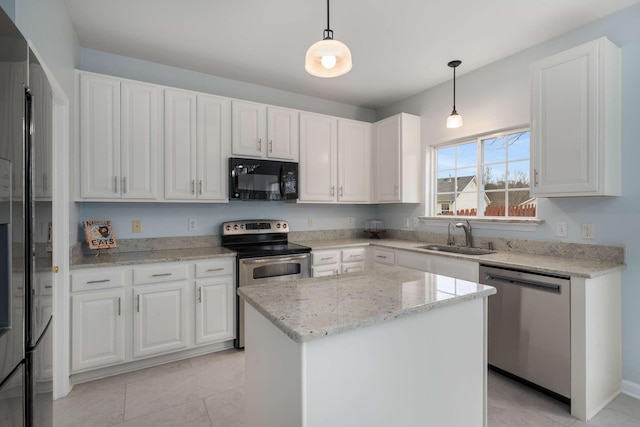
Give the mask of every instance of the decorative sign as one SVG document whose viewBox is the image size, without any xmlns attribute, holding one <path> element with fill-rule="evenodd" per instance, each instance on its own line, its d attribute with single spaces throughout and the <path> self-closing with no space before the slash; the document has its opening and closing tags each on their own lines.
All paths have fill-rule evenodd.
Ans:
<svg viewBox="0 0 640 427">
<path fill-rule="evenodd" d="M 111 221 L 103 220 L 95 220 L 91 221 L 84 221 L 84 226 L 87 242 L 90 249 L 106 249 L 114 247 L 117 247 L 115 238 L 112 227 Z"/>
</svg>

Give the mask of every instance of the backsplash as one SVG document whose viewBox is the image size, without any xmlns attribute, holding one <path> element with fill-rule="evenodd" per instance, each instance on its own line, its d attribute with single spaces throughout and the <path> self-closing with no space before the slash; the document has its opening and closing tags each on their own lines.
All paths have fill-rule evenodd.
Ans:
<svg viewBox="0 0 640 427">
<path fill-rule="evenodd" d="M 617 246 L 608 246 L 522 239 L 474 236 L 475 246 L 486 248 L 491 241 L 495 250 L 528 254 L 566 258 L 618 262 L 624 264 L 626 253 L 625 248 Z M 127 239 L 117 239 L 118 247 L 108 250 L 112 253 L 153 251 L 188 248 L 215 247 L 221 244 L 219 234 L 208 236 L 192 236 Z M 307 241 L 351 239 L 358 238 L 366 238 L 370 236 L 359 229 L 337 229 L 329 230 L 297 231 L 289 233 L 289 240 L 293 242 L 299 242 L 303 244 Z M 415 241 L 438 244 L 447 244 L 447 234 L 422 231 L 400 230 L 388 230 L 383 235 L 383 239 L 391 239 Z M 72 263 L 84 255 L 93 255 L 96 251 L 89 250 L 86 242 L 74 244 L 70 249 Z"/>
</svg>

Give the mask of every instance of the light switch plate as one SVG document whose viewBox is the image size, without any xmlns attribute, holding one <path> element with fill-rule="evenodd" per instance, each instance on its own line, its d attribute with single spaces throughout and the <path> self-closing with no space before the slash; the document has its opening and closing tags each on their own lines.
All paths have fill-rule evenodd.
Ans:
<svg viewBox="0 0 640 427">
<path fill-rule="evenodd" d="M 133 220 L 132 223 L 132 233 L 141 233 L 142 231 L 142 229 L 141 220 Z"/>
</svg>

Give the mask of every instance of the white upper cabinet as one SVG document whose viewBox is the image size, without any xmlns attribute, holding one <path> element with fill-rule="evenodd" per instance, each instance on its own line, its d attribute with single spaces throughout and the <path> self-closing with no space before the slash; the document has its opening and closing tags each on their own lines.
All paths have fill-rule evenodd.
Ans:
<svg viewBox="0 0 640 427">
<path fill-rule="evenodd" d="M 300 113 L 300 162 L 299 166 L 300 184 L 299 200 L 303 202 L 332 202 L 336 200 L 337 172 L 337 119 L 333 117 L 310 113 Z"/>
<path fill-rule="evenodd" d="M 267 111 L 268 145 L 266 154 L 268 158 L 288 160 L 297 162 L 299 158 L 299 113 L 295 110 L 274 107 L 268 106 Z"/>
<path fill-rule="evenodd" d="M 232 153 L 236 156 L 264 157 L 266 152 L 267 127 L 266 118 L 266 105 L 248 102 L 238 101 L 232 101 Z"/>
<path fill-rule="evenodd" d="M 342 119 L 338 119 L 338 179 L 337 200 L 341 202 L 365 203 L 370 201 L 371 185 L 370 175 L 371 171 L 371 124 L 363 122 Z"/>
<path fill-rule="evenodd" d="M 620 134 L 621 108 L 621 72 L 620 49 L 604 37 L 550 57 L 532 64 L 532 116 L 531 121 L 533 194 L 542 197 L 587 196 L 620 196 L 621 186 L 621 138 Z"/>
<path fill-rule="evenodd" d="M 375 152 L 374 156 L 375 186 L 375 203 L 420 203 L 422 199 L 421 193 L 422 171 L 420 132 L 420 117 L 404 113 L 400 113 L 374 124 L 374 138 Z"/>
<path fill-rule="evenodd" d="M 227 201 L 226 164 L 230 149 L 230 99 L 198 94 L 193 92 L 171 89 L 165 89 L 165 199 L 182 200 Z"/>
<path fill-rule="evenodd" d="M 232 105 L 232 155 L 237 156 L 242 156 L 293 161 L 298 161 L 299 129 L 298 111 L 283 108 L 273 107 L 255 103 L 233 100 Z"/>
<path fill-rule="evenodd" d="M 81 73 L 80 78 L 80 138 L 81 160 L 81 196 L 87 198 L 109 198 L 148 199 L 155 200 L 159 198 L 159 154 L 161 147 L 162 103 L 162 89 L 157 86 L 134 82 L 130 82 L 98 75 Z"/>
</svg>

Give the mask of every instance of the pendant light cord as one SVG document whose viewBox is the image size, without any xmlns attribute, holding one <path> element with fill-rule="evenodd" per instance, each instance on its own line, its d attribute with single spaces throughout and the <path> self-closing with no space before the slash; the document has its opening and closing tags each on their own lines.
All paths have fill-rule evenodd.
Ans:
<svg viewBox="0 0 640 427">
<path fill-rule="evenodd" d="M 329 13 L 329 0 L 327 0 L 327 27 L 324 31 L 323 38 L 325 40 L 332 40 L 333 38 L 333 32 L 330 28 L 330 22 L 329 18 L 330 14 Z"/>
<path fill-rule="evenodd" d="M 454 76 L 453 81 L 453 111 L 455 114 L 456 110 L 455 104 L 456 96 L 456 67 L 453 67 L 453 72 Z"/>
</svg>

